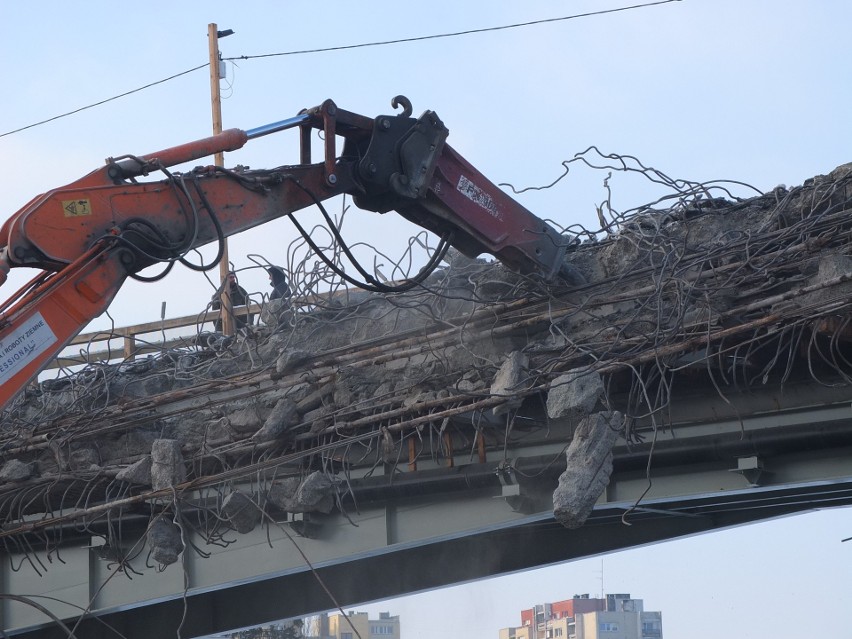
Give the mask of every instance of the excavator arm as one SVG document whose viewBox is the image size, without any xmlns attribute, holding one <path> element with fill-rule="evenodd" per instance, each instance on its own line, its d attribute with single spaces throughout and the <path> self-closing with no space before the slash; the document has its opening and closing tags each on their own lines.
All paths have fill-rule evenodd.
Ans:
<svg viewBox="0 0 852 639">
<path fill-rule="evenodd" d="M 35 267 L 42 273 L 0 307 L 0 407 L 5 406 L 87 323 L 105 311 L 127 277 L 161 261 L 170 268 L 177 261 L 198 269 L 183 257 L 191 250 L 226 237 L 345 193 L 351 194 L 359 207 L 379 212 L 396 211 L 471 257 L 488 252 L 515 270 L 554 278 L 561 267 L 566 244 L 558 233 L 495 186 L 445 142 L 448 131 L 433 111 L 412 119 L 410 102 L 399 95 L 392 104 L 403 108 L 400 114 L 370 118 L 343 110 L 329 100 L 292 118 L 246 131 L 231 129 L 218 135 L 146 155 L 109 158 L 104 166 L 72 183 L 34 198 L 0 228 L 0 284 L 13 267 Z M 207 165 L 186 173 L 169 173 L 170 167 L 241 147 L 250 140 L 294 127 L 300 129 L 300 164 L 267 170 L 227 169 Z M 323 130 L 323 161 L 311 164 L 313 130 Z M 165 180 L 141 182 L 137 179 L 161 170 Z M 337 138 L 344 138 L 342 153 L 337 153 Z"/>
</svg>

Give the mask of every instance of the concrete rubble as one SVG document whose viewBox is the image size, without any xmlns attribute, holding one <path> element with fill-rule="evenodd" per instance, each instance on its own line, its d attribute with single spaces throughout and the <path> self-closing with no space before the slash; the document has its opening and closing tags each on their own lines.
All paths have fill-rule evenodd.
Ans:
<svg viewBox="0 0 852 639">
<path fill-rule="evenodd" d="M 522 403 L 522 396 L 518 395 L 519 391 L 523 390 L 522 386 L 526 376 L 526 370 L 529 364 L 529 357 L 520 351 L 513 351 L 506 358 L 498 370 L 491 385 L 490 392 L 492 396 L 503 396 L 507 398 L 506 402 L 496 406 L 492 409 L 493 415 L 501 415 L 519 407 Z"/>
<path fill-rule="evenodd" d="M 174 522 L 163 518 L 157 518 L 151 525 L 147 533 L 148 543 L 151 548 L 151 557 L 163 567 L 177 562 L 184 549 L 181 530 Z"/>
<path fill-rule="evenodd" d="M 154 441 L 151 451 L 151 484 L 154 491 L 173 487 L 181 483 L 186 478 L 186 471 L 181 451 L 180 441 L 173 439 L 159 439 Z"/>
<path fill-rule="evenodd" d="M 234 530 L 239 533 L 247 533 L 252 531 L 261 521 L 261 513 L 256 504 L 252 501 L 250 497 L 239 491 L 236 490 L 229 493 L 224 499 L 222 505 L 222 512 Z"/>
<path fill-rule="evenodd" d="M 34 471 L 34 465 L 30 463 L 25 463 L 16 459 L 9 459 L 0 470 L 0 481 L 5 482 L 13 482 L 22 481 L 30 478 Z"/>
<path fill-rule="evenodd" d="M 594 371 L 571 371 L 554 379 L 551 384 L 547 397 L 547 414 L 552 419 L 567 418 L 580 419 L 591 414 L 594 409 L 604 395 L 604 386 L 600 375 Z"/>
<path fill-rule="evenodd" d="M 567 528 L 577 528 L 583 525 L 591 512 L 597 500 L 607 487 L 613 468 L 612 448 L 618 438 L 623 435 L 624 416 L 617 411 L 610 413 L 596 413 L 581 419 L 566 453 L 567 463 L 565 472 L 560 476 L 558 485 L 553 496 L 555 518 Z"/>
<path fill-rule="evenodd" d="M 546 283 L 508 271 L 500 265 L 455 254 L 417 290 L 392 296 L 350 291 L 329 301 L 265 312 L 268 323 L 227 341 L 204 333 L 186 346 L 122 364 L 93 363 L 71 377 L 43 382 L 6 411 L 3 421 L 0 486 L 3 529 L 10 531 L 37 508 L 62 512 L 68 499 L 90 494 L 95 503 L 113 490 L 151 504 L 147 491 L 175 497 L 189 484 L 218 490 L 217 516 L 237 533 L 255 529 L 270 511 L 328 513 L 346 503 L 346 471 L 359 465 L 382 467 L 388 472 L 414 472 L 418 459 L 446 460 L 481 445 L 481 456 L 500 456 L 514 416 L 524 416 L 524 428 L 566 438 L 567 465 L 553 496 L 556 518 L 568 527 L 581 526 L 606 487 L 612 468 L 612 445 L 642 438 L 636 416 L 663 412 L 669 398 L 659 380 L 685 377 L 722 392 L 729 382 L 758 384 L 789 375 L 786 358 L 799 354 L 785 347 L 793 327 L 827 337 L 828 348 L 840 348 L 849 337 L 845 322 L 849 314 L 852 169 L 847 165 L 798 187 L 740 200 L 695 194 L 627 215 L 606 233 L 574 242 L 565 259 L 579 276 L 572 283 Z M 172 563 L 182 550 L 177 527 L 160 516 L 148 531 L 160 564 Z M 233 479 L 243 474 L 259 479 L 249 495 L 235 489 Z M 24 487 L 39 498 L 17 508 L 10 495 Z M 261 473 L 252 465 L 278 456 L 281 466 Z M 829 357 L 820 361 L 820 371 L 845 364 Z"/>
</svg>

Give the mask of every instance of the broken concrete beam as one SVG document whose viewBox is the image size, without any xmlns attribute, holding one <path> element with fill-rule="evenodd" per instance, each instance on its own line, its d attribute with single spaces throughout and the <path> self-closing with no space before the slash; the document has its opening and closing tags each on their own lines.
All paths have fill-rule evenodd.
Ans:
<svg viewBox="0 0 852 639">
<path fill-rule="evenodd" d="M 171 439 L 158 439 L 153 442 L 151 453 L 151 484 L 154 491 L 172 487 L 185 479 L 186 473 L 179 441 Z"/>
<path fill-rule="evenodd" d="M 232 528 L 236 531 L 243 534 L 250 532 L 257 526 L 261 519 L 261 512 L 253 501 L 246 495 L 239 491 L 233 491 L 224 498 L 222 505 L 222 510 L 223 514 L 228 520 Z"/>
<path fill-rule="evenodd" d="M 151 555 L 153 559 L 163 566 L 171 565 L 177 561 L 183 549 L 183 545 L 180 528 L 171 521 L 163 518 L 158 518 L 150 527 L 147 534 L 149 544 L 151 548 Z"/>
<path fill-rule="evenodd" d="M 526 378 L 529 361 L 528 356 L 520 351 L 513 351 L 504 361 L 495 376 L 490 389 L 492 395 L 501 396 L 509 398 L 505 403 L 493 407 L 492 411 L 495 416 L 501 415 L 521 406 L 524 397 L 518 397 L 517 394 Z"/>
<path fill-rule="evenodd" d="M 300 419 L 295 402 L 288 398 L 282 398 L 276 404 L 260 429 L 252 435 L 251 439 L 257 443 L 275 440 L 282 436 L 289 428 L 298 423 Z"/>
<path fill-rule="evenodd" d="M 624 416 L 618 411 L 610 413 L 598 413 L 588 416 L 581 421 L 566 452 L 567 468 L 559 479 L 558 486 L 553 495 L 554 511 L 555 518 L 564 526 L 571 529 L 580 527 L 586 521 L 596 502 L 607 486 L 613 469 L 612 448 L 624 426 Z"/>
<path fill-rule="evenodd" d="M 152 457 L 148 455 L 118 472 L 116 476 L 116 480 L 128 482 L 132 484 L 149 486 L 152 482 Z"/>
<path fill-rule="evenodd" d="M 579 419 L 593 412 L 604 391 L 603 381 L 598 373 L 581 370 L 573 370 L 554 379 L 549 390 L 546 404 L 548 416 L 552 419 L 568 418 Z"/>
</svg>

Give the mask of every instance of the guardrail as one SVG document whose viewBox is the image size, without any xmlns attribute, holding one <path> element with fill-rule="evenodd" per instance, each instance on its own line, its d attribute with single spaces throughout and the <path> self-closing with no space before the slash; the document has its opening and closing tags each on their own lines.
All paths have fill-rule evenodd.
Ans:
<svg viewBox="0 0 852 639">
<path fill-rule="evenodd" d="M 129 361 L 140 355 L 157 352 L 170 348 L 190 347 L 195 345 L 194 339 L 202 330 L 203 326 L 209 324 L 211 332 L 221 316 L 221 310 L 207 310 L 195 314 L 106 330 L 82 333 L 73 338 L 60 355 L 41 371 L 84 365 L 93 362 Z M 357 287 L 343 289 L 322 293 L 311 293 L 291 298 L 287 307 L 301 313 L 327 304 L 354 303 L 370 293 Z M 262 310 L 269 307 L 270 300 L 264 302 L 235 307 L 233 312 L 239 316 L 250 314 L 258 321 Z M 71 354 L 68 349 L 84 344 L 89 345 L 99 345 L 100 350 L 87 350 L 85 356 Z M 165 332 L 191 327 L 193 332 L 169 337 Z M 144 340 L 142 336 L 160 334 L 158 339 Z M 121 340 L 120 345 L 112 347 L 110 343 L 115 340 Z M 386 283 L 391 285 L 400 283 L 392 280 Z"/>
<path fill-rule="evenodd" d="M 202 313 L 112 329 L 78 334 L 69 344 L 64 351 L 43 370 L 48 370 L 85 364 L 92 361 L 132 360 L 139 355 L 161 351 L 165 348 L 173 348 L 192 345 L 190 341 L 197 334 L 203 325 L 210 324 L 212 328 L 221 315 L 221 310 L 210 310 Z M 253 303 L 246 307 L 238 307 L 237 312 L 241 315 L 246 312 L 259 316 L 262 308 L 261 304 Z M 85 358 L 67 352 L 69 348 L 85 344 L 90 349 L 94 346 L 100 350 L 87 350 Z M 168 337 L 165 332 L 192 326 L 192 333 Z M 159 334 L 159 339 L 141 339 L 146 335 Z M 121 340 L 120 344 L 113 347 L 110 342 Z"/>
</svg>

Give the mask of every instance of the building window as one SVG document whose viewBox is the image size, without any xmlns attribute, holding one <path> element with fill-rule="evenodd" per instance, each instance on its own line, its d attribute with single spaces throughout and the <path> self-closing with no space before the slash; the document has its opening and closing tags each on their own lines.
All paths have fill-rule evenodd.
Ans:
<svg viewBox="0 0 852 639">
<path fill-rule="evenodd" d="M 600 632 L 618 632 L 618 624 L 611 622 L 600 622 Z"/>
<path fill-rule="evenodd" d="M 393 627 L 389 625 L 371 625 L 370 631 L 372 635 L 393 635 Z"/>
<path fill-rule="evenodd" d="M 554 635 L 555 637 L 559 637 L 563 636 L 563 629 L 561 628 L 555 628 L 554 631 Z"/>
<path fill-rule="evenodd" d="M 350 632 L 341 632 L 341 636 L 340 634 L 341 639 L 353 639 L 353 634 Z"/>
</svg>

